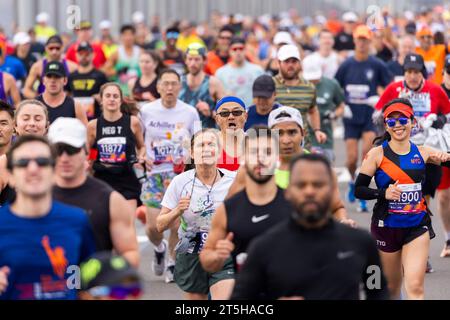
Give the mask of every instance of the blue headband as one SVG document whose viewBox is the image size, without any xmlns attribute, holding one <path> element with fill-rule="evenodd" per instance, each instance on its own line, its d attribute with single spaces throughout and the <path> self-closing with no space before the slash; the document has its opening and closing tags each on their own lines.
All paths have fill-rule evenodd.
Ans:
<svg viewBox="0 0 450 320">
<path fill-rule="evenodd" d="M 246 110 L 246 108 L 245 104 L 240 98 L 232 96 L 227 96 L 225 97 L 224 97 L 217 102 L 215 107 L 215 111 L 217 111 L 223 104 L 231 102 L 234 102 L 238 104 L 243 107 L 244 110 Z"/>
</svg>

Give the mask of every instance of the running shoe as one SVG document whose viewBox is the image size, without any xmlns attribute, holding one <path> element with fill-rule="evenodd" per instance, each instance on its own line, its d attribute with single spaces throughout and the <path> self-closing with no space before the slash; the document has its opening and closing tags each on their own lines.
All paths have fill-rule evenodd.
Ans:
<svg viewBox="0 0 450 320">
<path fill-rule="evenodd" d="M 368 209 L 366 200 L 360 200 L 359 203 L 359 207 L 358 205 L 357 211 L 361 213 L 364 212 L 368 212 Z"/>
<path fill-rule="evenodd" d="M 354 194 L 355 190 L 355 186 L 354 182 L 350 182 L 349 185 L 348 196 L 348 200 L 350 203 L 354 203 L 356 199 Z"/>
<path fill-rule="evenodd" d="M 429 257 L 427 261 L 426 273 L 434 273 L 435 271 L 432 266 L 430 262 Z"/>
<path fill-rule="evenodd" d="M 165 282 L 168 283 L 173 283 L 174 281 L 174 271 L 175 265 L 173 264 L 169 265 L 168 264 L 166 271 L 166 277 Z"/>
<path fill-rule="evenodd" d="M 163 239 L 162 242 L 163 243 L 165 248 L 163 252 L 159 252 L 155 250 L 154 251 L 154 257 L 152 263 L 152 269 L 156 276 L 162 276 L 164 272 L 165 268 L 165 259 L 168 246 L 167 240 Z"/>
<path fill-rule="evenodd" d="M 444 248 L 441 253 L 440 257 L 443 258 L 450 257 L 450 240 L 447 240 L 446 244 L 445 242 Z"/>
</svg>

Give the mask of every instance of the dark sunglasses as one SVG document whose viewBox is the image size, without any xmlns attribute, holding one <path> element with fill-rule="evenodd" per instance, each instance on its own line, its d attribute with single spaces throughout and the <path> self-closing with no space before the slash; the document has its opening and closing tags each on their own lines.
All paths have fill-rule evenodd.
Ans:
<svg viewBox="0 0 450 320">
<path fill-rule="evenodd" d="M 231 48 L 231 51 L 235 52 L 239 51 L 243 51 L 244 50 L 244 46 L 240 47 L 235 47 Z"/>
<path fill-rule="evenodd" d="M 22 168 L 27 168 L 30 162 L 34 162 L 40 167 L 46 167 L 55 165 L 53 159 L 44 157 L 39 157 L 35 158 L 23 158 L 13 161 L 12 165 L 13 167 Z"/>
<path fill-rule="evenodd" d="M 122 285 L 124 286 L 111 286 L 113 287 L 103 286 L 95 287 L 89 290 L 90 294 L 95 297 L 108 297 L 115 300 L 123 300 L 129 297 L 137 298 L 141 295 L 142 289 L 140 285 L 136 285 L 128 286 Z"/>
<path fill-rule="evenodd" d="M 82 148 L 78 148 L 65 144 L 56 144 L 55 147 L 57 155 L 57 156 L 61 156 L 64 152 L 68 155 L 71 156 L 77 154 L 81 151 Z"/>
<path fill-rule="evenodd" d="M 223 111 L 218 113 L 218 115 L 220 115 L 222 117 L 226 118 L 230 116 L 230 114 L 231 114 L 236 117 L 240 116 L 246 111 L 240 110 L 235 110 L 231 111 Z"/>
<path fill-rule="evenodd" d="M 391 128 L 395 126 L 397 121 L 401 124 L 399 125 L 405 126 L 408 122 L 409 118 L 403 117 L 399 117 L 401 118 L 389 118 L 385 120 L 385 123 Z"/>
</svg>

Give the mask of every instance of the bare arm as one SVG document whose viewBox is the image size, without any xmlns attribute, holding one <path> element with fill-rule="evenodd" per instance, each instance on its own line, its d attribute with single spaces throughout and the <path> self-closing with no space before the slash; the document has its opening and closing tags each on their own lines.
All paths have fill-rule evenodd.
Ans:
<svg viewBox="0 0 450 320">
<path fill-rule="evenodd" d="M 227 223 L 226 210 L 223 204 L 217 208 L 215 213 L 212 218 L 210 230 L 205 244 L 203 249 L 200 253 L 200 261 L 205 271 L 210 272 L 215 272 L 220 271 L 223 266 L 225 259 L 219 255 L 216 249 L 219 241 L 225 239 L 227 236 Z"/>
<path fill-rule="evenodd" d="M 107 77 L 111 77 L 115 75 L 116 75 L 116 71 L 114 68 L 118 60 L 118 53 L 119 52 L 115 51 L 106 62 L 102 69 L 102 70 L 105 74 Z"/>
<path fill-rule="evenodd" d="M 157 218 L 156 223 L 156 227 L 157 231 L 161 233 L 170 228 L 173 223 L 183 214 L 184 210 L 179 206 L 173 209 L 172 210 L 168 208 L 163 206 L 161 209 L 160 213 Z"/>
<path fill-rule="evenodd" d="M 212 96 L 214 100 L 217 101 L 224 97 L 225 96 L 225 92 L 222 83 L 215 77 L 211 76 L 210 79 L 210 92 L 211 98 Z"/>
<path fill-rule="evenodd" d="M 96 137 L 96 133 L 97 121 L 96 119 L 89 121 L 87 128 L 87 133 L 88 137 L 87 138 L 88 144 L 88 148 L 92 148 L 94 144 Z"/>
<path fill-rule="evenodd" d="M 342 117 L 344 113 L 345 103 L 343 102 L 337 106 L 335 110 L 335 114 L 336 118 Z"/>
<path fill-rule="evenodd" d="M 309 120 L 311 127 L 313 130 L 322 128 L 321 127 L 320 120 L 320 114 L 317 106 L 314 106 L 308 110 Z"/>
<path fill-rule="evenodd" d="M 360 172 L 361 173 L 371 177 L 373 177 L 380 163 L 383 156 L 383 150 L 381 146 L 377 146 L 379 147 L 372 148 L 366 155 L 361 165 Z"/>
<path fill-rule="evenodd" d="M 245 166 L 241 165 L 238 170 L 235 178 L 232 184 L 229 189 L 227 196 L 226 196 L 225 200 L 230 198 L 234 195 L 243 190 L 244 190 L 245 186 L 245 179 L 246 175 Z"/>
<path fill-rule="evenodd" d="M 28 99 L 32 99 L 36 97 L 38 94 L 33 90 L 33 86 L 35 82 L 40 76 L 40 72 L 42 68 L 42 61 L 37 61 L 39 62 L 34 63 L 31 68 L 28 76 L 26 80 L 24 85 L 23 92 L 24 96 Z"/>
<path fill-rule="evenodd" d="M 419 150 L 426 163 L 432 163 L 430 164 L 440 165 L 444 162 L 450 161 L 450 154 L 427 146 L 419 146 Z"/>
<path fill-rule="evenodd" d="M 20 103 L 21 99 L 20 94 L 15 81 L 14 77 L 8 74 L 4 73 L 6 88 L 7 95 L 10 96 L 14 104 L 14 105 L 18 105 Z"/>
<path fill-rule="evenodd" d="M 112 192 L 110 199 L 110 228 L 111 236 L 114 248 L 117 253 L 123 256 L 132 265 L 137 268 L 140 260 L 139 251 L 134 223 L 134 213 L 132 208 L 124 197 L 117 192 Z"/>
<path fill-rule="evenodd" d="M 134 99 L 132 92 L 133 94 L 133 90 L 135 86 L 137 79 L 138 78 L 133 78 L 129 80 L 127 86 L 128 84 L 129 91 L 131 95 L 131 97 L 133 97 Z"/>
<path fill-rule="evenodd" d="M 143 132 L 139 119 L 135 116 L 131 116 L 131 122 L 132 130 L 136 138 L 137 156 L 139 160 L 145 161 L 146 151 L 145 143 L 144 141 Z"/>
<path fill-rule="evenodd" d="M 87 116 L 82 105 L 78 102 L 75 101 L 75 112 L 76 118 L 77 118 L 86 126 L 88 125 L 88 121 Z"/>
</svg>

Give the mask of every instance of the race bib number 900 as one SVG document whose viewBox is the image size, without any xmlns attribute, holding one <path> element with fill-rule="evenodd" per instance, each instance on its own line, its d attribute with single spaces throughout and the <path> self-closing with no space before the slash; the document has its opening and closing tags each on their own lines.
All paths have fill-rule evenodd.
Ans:
<svg viewBox="0 0 450 320">
<path fill-rule="evenodd" d="M 421 204 L 422 196 L 421 183 L 416 183 L 414 184 L 399 184 L 397 187 L 402 190 L 399 201 L 390 201 L 389 204 L 389 209 L 388 209 L 390 213 L 401 214 L 408 214 L 419 213 L 422 211 Z"/>
</svg>

